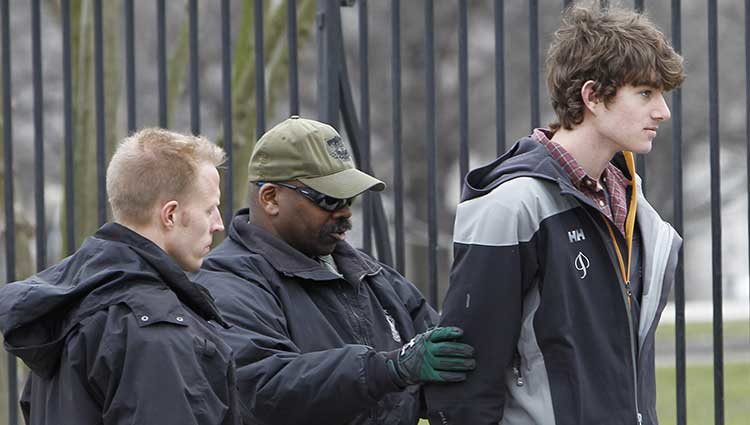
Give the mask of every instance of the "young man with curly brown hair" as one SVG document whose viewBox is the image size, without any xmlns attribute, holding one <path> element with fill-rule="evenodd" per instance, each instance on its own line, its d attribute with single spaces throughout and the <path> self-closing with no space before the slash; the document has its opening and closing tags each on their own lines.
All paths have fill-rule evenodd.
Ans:
<svg viewBox="0 0 750 425">
<path fill-rule="evenodd" d="M 599 2 L 567 8 L 547 55 L 547 83 L 557 119 L 548 129 L 536 129 L 493 163 L 469 172 L 456 217 L 451 285 L 446 297 L 441 325 L 462 327 L 465 341 L 476 348 L 477 369 L 464 383 L 453 386 L 434 385 L 427 389 L 430 420 L 440 424 L 557 424 L 658 424 L 655 410 L 654 333 L 672 285 L 681 239 L 672 227 L 663 221 L 642 195 L 640 178 L 636 175 L 633 154 L 648 154 L 660 125 L 671 117 L 663 93 L 680 86 L 684 78 L 682 60 L 659 30 L 644 15 L 617 7 L 601 8 Z"/>
</svg>

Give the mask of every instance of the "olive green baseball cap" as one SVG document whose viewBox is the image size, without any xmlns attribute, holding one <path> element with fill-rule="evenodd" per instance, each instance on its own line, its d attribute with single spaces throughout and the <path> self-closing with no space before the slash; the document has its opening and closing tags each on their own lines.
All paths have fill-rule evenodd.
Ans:
<svg viewBox="0 0 750 425">
<path fill-rule="evenodd" d="M 385 183 L 357 169 L 345 144 L 336 130 L 329 125 L 313 120 L 292 116 L 266 132 L 256 143 L 248 164 L 248 179 L 253 182 L 260 181 L 275 182 L 298 180 L 307 186 L 323 194 L 340 199 L 352 198 L 368 190 L 381 191 L 385 188 Z"/>
</svg>

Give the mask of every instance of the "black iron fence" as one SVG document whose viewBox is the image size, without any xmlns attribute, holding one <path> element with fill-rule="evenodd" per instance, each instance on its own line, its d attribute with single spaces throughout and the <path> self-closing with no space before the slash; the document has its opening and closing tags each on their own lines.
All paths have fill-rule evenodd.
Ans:
<svg viewBox="0 0 750 425">
<path fill-rule="evenodd" d="M 102 225 L 108 218 L 104 183 L 106 162 L 124 113 L 126 133 L 143 126 L 175 126 L 176 99 L 187 99 L 189 132 L 211 132 L 227 151 L 228 164 L 224 172 L 224 220 L 245 201 L 239 188 L 244 175 L 241 153 L 266 130 L 269 113 L 275 117 L 306 112 L 343 130 L 361 169 L 391 176 L 388 195 L 370 194 L 363 199 L 361 246 L 400 271 L 415 276 L 433 304 L 437 306 L 447 281 L 449 242 L 441 241 L 441 233 L 450 233 L 451 208 L 440 204 L 470 167 L 472 151 L 482 144 L 501 154 L 519 126 L 518 104 L 528 104 L 528 124 L 519 124 L 526 130 L 540 125 L 549 108 L 540 95 L 540 47 L 549 35 L 546 23 L 556 23 L 560 10 L 570 2 L 447 1 L 261 0 L 201 2 L 132 1 L 73 0 L 16 2 L 1 0 L 0 6 L 5 264 L 6 283 L 21 278 L 16 261 L 25 254 L 18 237 L 23 227 L 17 217 L 31 225 L 34 270 L 45 269 L 50 253 L 72 254 L 84 235 L 82 226 Z M 721 162 L 720 158 L 718 9 L 716 0 L 707 0 L 707 56 L 686 59 L 706 63 L 708 131 L 702 128 L 709 145 L 711 277 L 713 304 L 713 352 L 715 424 L 724 424 Z M 681 235 L 684 231 L 683 168 L 683 101 L 681 89 L 672 94 L 671 146 L 656 164 L 639 157 L 638 166 L 648 191 L 655 191 L 673 202 L 656 202 L 671 213 L 670 220 Z M 681 259 L 675 286 L 676 423 L 686 424 L 685 278 Z M 51 112 L 45 97 L 51 74 L 45 72 L 43 44 L 52 34 L 59 39 L 62 92 L 58 115 Z M 11 59 L 30 61 L 31 81 L 20 83 L 25 95 L 30 85 L 33 99 L 31 134 L 16 138 L 19 108 L 15 103 L 19 77 Z M 750 140 L 750 107 L 750 78 L 750 0 L 733 6 L 744 30 L 745 140 Z M 492 74 L 490 86 L 475 87 L 479 78 L 472 71 L 471 36 L 493 41 L 493 55 L 483 58 Z M 51 178 L 60 179 L 64 201 L 60 203 L 60 247 L 49 247 L 51 227 L 46 209 Z M 106 68 L 114 35 L 125 46 L 118 53 L 124 73 L 124 98 L 112 100 Z M 657 2 L 675 49 L 682 50 L 683 2 Z M 17 360 L 8 357 L 8 423 L 17 424 Z M 33 221 L 19 204 L 18 180 L 33 176 Z M 33 171 L 27 175 L 13 158 L 20 140 L 33 142 Z M 30 15 L 30 49 L 13 42 L 14 37 L 28 37 L 10 29 L 20 10 Z M 218 66 L 220 85 L 206 89 L 206 44 Z M 143 32 L 155 33 L 155 57 L 144 60 L 138 53 Z M 139 73 L 155 74 L 155 97 L 138 89 Z M 61 176 L 49 177 L 50 148 L 61 156 Z M 447 62 L 455 75 L 455 96 L 444 96 Z M 176 7 L 185 18 L 184 32 L 176 31 L 168 19 Z M 419 110 L 404 107 L 404 92 L 418 92 Z M 528 89 L 526 102 L 507 96 L 523 81 Z M 79 209 L 94 208 L 96 223 L 83 223 Z M 419 54 L 421 70 L 405 74 L 405 64 Z M 426 233 L 425 243 L 408 248 L 409 234 Z M 201 95 L 209 90 L 217 101 L 208 114 Z M 45 132 L 51 118 L 63 120 L 61 132 Z M 470 18 L 482 21 L 487 31 L 478 35 L 471 30 Z M 472 94 L 495 102 L 489 109 L 471 102 Z M 352 84 L 347 60 L 353 58 L 359 84 Z M 378 130 L 372 129 L 373 103 L 375 98 L 388 100 L 376 105 Z M 153 115 L 138 111 L 154 97 L 157 103 Z M 518 75 L 519 56 L 527 55 L 527 74 Z M 456 180 L 446 179 L 445 166 L 457 164 Z M 479 123 L 472 112 L 488 110 L 487 122 Z M 371 94 L 372 78 L 389 83 Z M 418 187 L 407 190 L 416 174 L 426 176 Z M 215 9 L 219 14 L 202 33 L 200 28 Z M 443 123 L 448 115 L 456 125 L 448 136 Z M 138 17 L 154 18 L 152 27 L 138 26 Z M 522 34 L 525 42 L 508 46 L 508 38 Z M 96 169 L 90 174 L 76 174 L 83 163 Z M 374 150 L 391 162 L 373 164 Z M 42 25 L 42 18 L 55 23 L 56 35 Z M 241 131 L 247 121 L 253 121 L 254 135 Z M 413 43 L 414 27 L 422 27 L 419 43 Z M 289 99 L 287 109 L 274 104 L 277 98 Z M 116 8 L 114 21 L 106 17 L 105 8 Z M 380 61 L 376 62 L 370 48 L 379 45 Z M 642 11 L 647 5 L 637 0 L 631 5 Z M 494 138 L 477 128 L 494 128 Z M 664 187 L 661 175 L 667 175 L 672 187 Z M 84 156 L 94 149 L 93 166 Z M 413 37 L 405 53 L 403 37 Z M 446 31 L 444 22 L 451 22 L 456 28 Z M 210 115 L 208 130 L 201 120 Z M 440 155 L 441 150 L 450 150 L 449 158 Z M 299 77 L 315 73 L 317 79 Z M 671 167 L 666 161 L 671 150 Z"/>
</svg>

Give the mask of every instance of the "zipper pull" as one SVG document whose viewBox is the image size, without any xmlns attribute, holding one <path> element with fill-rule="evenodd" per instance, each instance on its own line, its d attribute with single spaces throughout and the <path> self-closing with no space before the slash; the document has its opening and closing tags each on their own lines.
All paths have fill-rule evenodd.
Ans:
<svg viewBox="0 0 750 425">
<path fill-rule="evenodd" d="M 642 415 L 639 411 L 637 414 L 638 425 L 642 425 L 643 421 L 642 423 Z"/>
<path fill-rule="evenodd" d="M 522 375 L 521 368 L 521 361 L 520 356 L 516 354 L 514 357 L 513 362 L 513 372 L 516 378 L 516 385 L 520 387 L 524 386 L 524 379 Z"/>
<path fill-rule="evenodd" d="M 625 282 L 626 293 L 629 307 L 632 305 L 632 296 L 633 298 L 632 292 L 630 286 L 630 282 Z"/>
<path fill-rule="evenodd" d="M 522 375 L 521 374 L 520 368 L 514 366 L 513 369 L 514 374 L 516 378 L 516 385 L 520 387 L 524 386 L 524 380 Z"/>
</svg>

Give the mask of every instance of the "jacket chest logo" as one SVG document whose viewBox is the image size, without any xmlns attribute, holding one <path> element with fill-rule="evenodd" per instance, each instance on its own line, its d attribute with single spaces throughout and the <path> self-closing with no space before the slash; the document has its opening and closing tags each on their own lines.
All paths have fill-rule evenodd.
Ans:
<svg viewBox="0 0 750 425">
<path fill-rule="evenodd" d="M 576 269 L 580 272 L 580 279 L 584 279 L 587 275 L 588 270 L 590 267 L 590 261 L 580 250 L 574 261 L 574 265 Z"/>
<path fill-rule="evenodd" d="M 575 229 L 568 232 L 568 234 L 569 242 L 572 243 L 579 242 L 586 239 L 585 235 L 582 228 L 578 228 L 580 229 Z"/>
<path fill-rule="evenodd" d="M 396 327 L 396 323 L 394 318 L 389 314 L 387 310 L 383 309 L 384 314 L 387 321 L 390 327 L 391 333 L 393 340 L 399 343 L 402 343 L 402 340 L 398 331 Z"/>
</svg>

